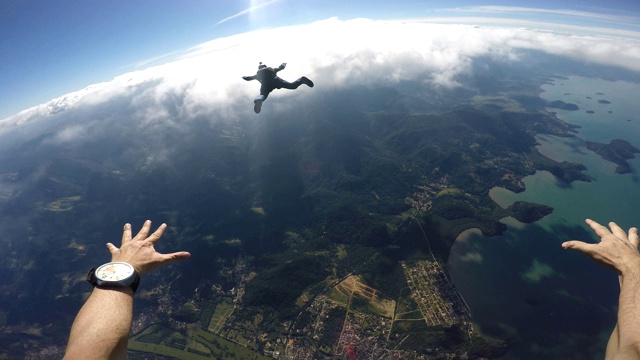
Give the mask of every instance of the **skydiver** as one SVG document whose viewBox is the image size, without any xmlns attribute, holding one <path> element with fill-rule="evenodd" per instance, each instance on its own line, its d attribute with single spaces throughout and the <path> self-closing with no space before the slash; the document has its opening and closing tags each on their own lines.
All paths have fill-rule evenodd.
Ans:
<svg viewBox="0 0 640 360">
<path fill-rule="evenodd" d="M 288 89 L 297 89 L 300 85 L 305 84 L 310 87 L 314 87 L 314 83 L 311 80 L 304 76 L 303 76 L 291 83 L 282 79 L 275 74 L 286 67 L 286 63 L 282 63 L 279 67 L 275 68 L 268 67 L 261 62 L 260 61 L 256 75 L 242 77 L 245 81 L 258 80 L 261 84 L 260 93 L 261 94 L 254 99 L 254 109 L 255 113 L 260 113 L 262 104 L 267 98 L 270 92 L 274 90 L 283 88 Z"/>
</svg>

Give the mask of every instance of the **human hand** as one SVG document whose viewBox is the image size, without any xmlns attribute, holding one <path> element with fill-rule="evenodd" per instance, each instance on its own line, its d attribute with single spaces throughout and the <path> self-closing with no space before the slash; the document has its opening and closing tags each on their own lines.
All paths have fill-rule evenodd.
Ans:
<svg viewBox="0 0 640 360">
<path fill-rule="evenodd" d="M 166 224 L 160 225 L 156 231 L 147 237 L 151 227 L 151 221 L 147 220 L 136 236 L 132 239 L 131 224 L 125 224 L 123 232 L 121 248 L 118 248 L 111 243 L 106 243 L 107 247 L 112 255 L 112 261 L 126 262 L 132 265 L 140 275 L 147 273 L 163 265 L 181 260 L 185 260 L 190 257 L 190 253 L 184 251 L 167 254 L 158 253 L 153 246 L 162 236 L 167 226 Z"/>
<path fill-rule="evenodd" d="M 562 248 L 575 250 L 585 254 L 600 263 L 615 270 L 621 275 L 628 272 L 640 272 L 640 255 L 638 248 L 640 241 L 637 228 L 633 227 L 629 230 L 628 234 L 614 222 L 609 223 L 610 230 L 606 227 L 590 219 L 584 220 L 594 231 L 600 238 L 600 243 L 596 244 L 591 244 L 576 240 L 568 241 L 562 244 Z"/>
<path fill-rule="evenodd" d="M 283 70 L 286 66 L 288 64 L 283 62 L 280 66 Z"/>
<path fill-rule="evenodd" d="M 242 76 L 242 79 L 246 80 L 244 81 L 249 81 L 250 80 L 249 76 Z"/>
</svg>

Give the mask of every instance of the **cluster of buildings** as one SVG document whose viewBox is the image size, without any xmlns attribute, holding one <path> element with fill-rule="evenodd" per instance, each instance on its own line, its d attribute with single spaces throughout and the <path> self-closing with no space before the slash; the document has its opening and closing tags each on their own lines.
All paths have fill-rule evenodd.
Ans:
<svg viewBox="0 0 640 360">
<path fill-rule="evenodd" d="M 468 307 L 449 279 L 441 263 L 435 260 L 431 261 L 426 260 L 416 261 L 413 266 L 401 261 L 401 265 L 405 274 L 413 299 L 417 305 L 425 321 L 429 326 L 442 325 L 450 325 L 456 323 L 462 323 L 467 325 L 470 336 L 472 331 L 472 326 L 470 314 Z"/>
</svg>

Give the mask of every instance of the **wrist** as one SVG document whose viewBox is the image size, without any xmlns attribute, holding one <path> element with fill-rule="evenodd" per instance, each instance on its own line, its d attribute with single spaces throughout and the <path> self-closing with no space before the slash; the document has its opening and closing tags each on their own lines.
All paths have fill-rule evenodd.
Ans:
<svg viewBox="0 0 640 360">
<path fill-rule="evenodd" d="M 121 261 L 113 261 L 92 269 L 87 273 L 86 281 L 93 285 L 94 287 L 106 289 L 117 288 L 130 288 L 134 294 L 137 289 L 140 281 L 139 271 L 134 266 L 129 263 Z"/>
<path fill-rule="evenodd" d="M 103 294 L 111 293 L 113 294 L 118 293 L 123 295 L 121 296 L 127 296 L 134 297 L 135 292 L 132 287 L 103 287 L 95 286 L 93 291 L 97 293 L 105 293 Z"/>
<path fill-rule="evenodd" d="M 143 272 L 143 267 L 136 261 L 133 258 L 125 256 L 113 256 L 110 262 L 119 262 L 128 264 L 133 267 L 136 273 L 140 276 L 142 276 Z"/>
<path fill-rule="evenodd" d="M 640 268 L 627 266 L 621 271 L 619 277 L 621 287 L 623 283 L 627 285 L 634 283 L 640 286 Z"/>
</svg>

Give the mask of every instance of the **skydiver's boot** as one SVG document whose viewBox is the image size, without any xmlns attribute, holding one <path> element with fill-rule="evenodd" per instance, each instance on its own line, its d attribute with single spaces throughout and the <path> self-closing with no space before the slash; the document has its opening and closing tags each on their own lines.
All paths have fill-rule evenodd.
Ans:
<svg viewBox="0 0 640 360">
<path fill-rule="evenodd" d="M 304 76 L 300 78 L 300 81 L 304 84 L 305 84 L 310 87 L 313 87 L 314 85 L 314 84 L 311 80 Z"/>
<path fill-rule="evenodd" d="M 256 113 L 260 113 L 262 104 L 264 100 L 264 96 L 262 95 L 260 95 L 254 99 L 254 112 Z"/>
</svg>

